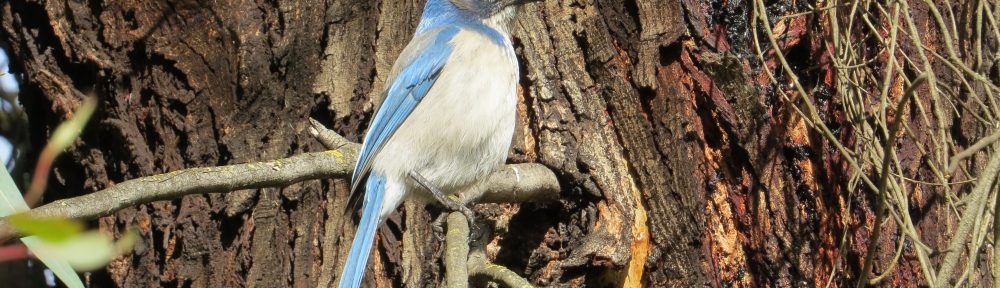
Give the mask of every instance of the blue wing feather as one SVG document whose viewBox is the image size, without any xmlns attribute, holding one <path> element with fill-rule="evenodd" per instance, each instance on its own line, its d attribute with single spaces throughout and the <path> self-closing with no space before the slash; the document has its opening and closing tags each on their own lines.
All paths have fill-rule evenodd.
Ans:
<svg viewBox="0 0 1000 288">
<path fill-rule="evenodd" d="M 431 29 L 416 36 L 405 49 L 395 65 L 394 73 L 389 78 L 390 83 L 381 107 L 377 111 L 364 140 L 352 179 L 351 198 L 347 212 L 354 211 L 360 198 L 357 192 L 361 184 L 371 171 L 372 162 L 374 157 L 403 122 L 426 95 L 437 79 L 452 52 L 452 45 L 448 42 L 461 30 L 456 27 L 442 27 L 435 29 Z"/>
<path fill-rule="evenodd" d="M 363 277 L 371 251 L 376 230 L 380 221 L 379 216 L 385 190 L 385 178 L 380 175 L 373 175 L 367 179 L 365 198 L 362 207 L 362 216 L 344 267 L 339 282 L 339 288 L 359 287 Z"/>
</svg>

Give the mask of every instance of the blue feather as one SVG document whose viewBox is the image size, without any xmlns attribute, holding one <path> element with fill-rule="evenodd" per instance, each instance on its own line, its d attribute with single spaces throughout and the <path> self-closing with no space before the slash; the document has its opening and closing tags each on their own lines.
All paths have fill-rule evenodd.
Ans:
<svg viewBox="0 0 1000 288">
<path fill-rule="evenodd" d="M 483 34 L 489 36 L 490 40 L 499 45 L 509 45 L 506 37 L 494 29 L 485 25 L 481 19 L 467 11 L 458 8 L 449 0 L 428 0 L 426 4 L 416 31 L 418 35 L 425 32 L 442 26 L 461 27 L 470 30 L 474 30 Z"/>
<path fill-rule="evenodd" d="M 385 193 L 385 176 L 374 174 L 367 178 L 366 191 L 362 207 L 362 212 L 361 217 L 344 269 L 340 278 L 339 287 L 359 287 L 362 280 L 369 256 L 371 251 L 376 230 L 380 222 L 379 214 Z"/>
<path fill-rule="evenodd" d="M 403 67 L 394 79 L 390 79 L 391 83 L 387 90 L 385 99 L 376 114 L 366 135 L 352 179 L 352 198 L 354 198 L 360 183 L 370 171 L 373 158 L 400 125 L 409 115 L 433 85 L 451 54 L 453 46 L 448 42 L 461 30 L 452 26 L 439 28 L 419 35 L 413 39 L 395 65 Z M 407 52 L 416 49 L 421 52 L 414 57 L 406 58 Z"/>
</svg>

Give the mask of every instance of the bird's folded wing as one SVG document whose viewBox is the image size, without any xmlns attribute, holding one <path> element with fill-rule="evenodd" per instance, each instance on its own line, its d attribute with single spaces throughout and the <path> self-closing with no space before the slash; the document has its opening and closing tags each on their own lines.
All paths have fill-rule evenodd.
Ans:
<svg viewBox="0 0 1000 288">
<path fill-rule="evenodd" d="M 397 60 L 389 77 L 389 84 L 383 101 L 376 113 L 364 140 L 352 179 L 351 194 L 347 211 L 349 213 L 357 208 L 358 201 L 363 197 L 357 192 L 371 171 L 372 161 L 382 147 L 425 96 L 438 78 L 453 50 L 453 46 L 449 43 L 460 29 L 455 27 L 442 27 L 425 31 L 415 36 L 403 51 Z"/>
</svg>

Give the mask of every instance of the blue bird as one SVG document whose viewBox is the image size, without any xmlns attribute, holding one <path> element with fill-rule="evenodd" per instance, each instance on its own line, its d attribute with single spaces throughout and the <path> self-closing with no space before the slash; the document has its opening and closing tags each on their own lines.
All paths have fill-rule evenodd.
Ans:
<svg viewBox="0 0 1000 288">
<path fill-rule="evenodd" d="M 394 64 L 389 76 L 383 102 L 377 111 L 365 137 L 352 179 L 348 213 L 356 212 L 360 203 L 360 218 L 357 229 L 338 287 L 358 287 L 362 280 L 377 228 L 408 196 L 431 201 L 430 190 L 454 192 L 469 186 L 505 163 L 515 127 L 517 98 L 516 93 L 519 70 L 515 52 L 509 38 L 510 25 L 521 5 L 539 0 L 427 0 L 414 36 Z"/>
</svg>

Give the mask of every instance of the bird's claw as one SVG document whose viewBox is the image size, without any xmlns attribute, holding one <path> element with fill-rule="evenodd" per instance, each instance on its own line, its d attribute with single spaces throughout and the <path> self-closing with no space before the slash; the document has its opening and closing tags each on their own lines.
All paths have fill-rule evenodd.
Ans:
<svg viewBox="0 0 1000 288">
<path fill-rule="evenodd" d="M 459 210 L 468 220 L 470 234 L 468 236 L 468 241 L 471 242 L 475 240 L 481 238 L 483 230 L 478 226 L 477 222 L 477 218 L 474 211 L 463 205 Z"/>
<path fill-rule="evenodd" d="M 451 211 L 457 211 L 463 214 L 468 219 L 470 230 L 469 241 L 476 239 L 482 236 L 481 231 L 475 222 L 477 218 L 473 210 L 459 202 L 445 195 L 442 191 L 430 184 L 429 181 L 417 172 L 410 172 L 410 177 L 420 185 L 426 188 L 437 201 Z M 441 241 L 444 233 L 443 223 L 447 216 L 447 213 L 442 213 L 432 224 L 432 229 L 437 233 L 436 237 Z"/>
<path fill-rule="evenodd" d="M 431 224 L 431 228 L 436 239 L 440 241 L 445 241 L 445 233 L 444 224 L 447 219 L 447 213 L 441 213 Z"/>
</svg>

